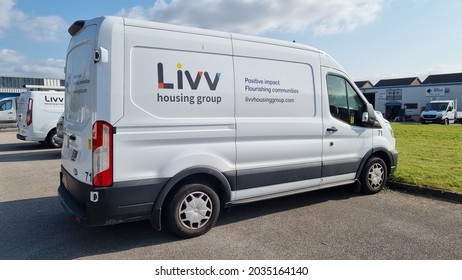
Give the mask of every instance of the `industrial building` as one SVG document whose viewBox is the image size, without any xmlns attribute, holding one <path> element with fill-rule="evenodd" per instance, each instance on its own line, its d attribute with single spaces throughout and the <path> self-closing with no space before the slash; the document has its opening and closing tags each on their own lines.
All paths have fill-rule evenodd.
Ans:
<svg viewBox="0 0 462 280">
<path fill-rule="evenodd" d="M 381 80 L 374 85 L 369 81 L 359 81 L 355 83 L 365 95 L 369 102 L 389 120 L 393 120 L 398 117 L 403 119 L 418 121 L 420 113 L 424 109 L 426 104 L 433 100 L 459 100 L 457 111 L 462 111 L 462 73 L 430 75 L 422 82 L 418 77 L 414 77 L 393 79 L 385 79 Z M 17 96 L 22 92 L 26 91 L 25 85 L 34 85 L 48 87 L 56 87 L 65 85 L 65 81 L 61 79 L 39 78 L 13 77 L 8 77 L 0 76 L 0 98 Z"/>
<path fill-rule="evenodd" d="M 376 110 L 381 112 L 388 120 L 402 119 L 418 121 L 420 113 L 424 110 L 426 104 L 433 100 L 459 100 L 459 104 L 457 110 L 462 112 L 462 73 L 453 73 L 449 74 L 430 75 L 422 82 L 418 77 L 379 80 L 374 86 L 368 81 L 355 82 Z"/>
<path fill-rule="evenodd" d="M 6 97 L 12 97 L 19 96 L 20 93 L 26 91 L 25 85 L 29 85 L 49 87 L 57 87 L 65 85 L 65 81 L 60 79 L 40 78 L 15 77 L 0 76 L 0 99 Z"/>
</svg>

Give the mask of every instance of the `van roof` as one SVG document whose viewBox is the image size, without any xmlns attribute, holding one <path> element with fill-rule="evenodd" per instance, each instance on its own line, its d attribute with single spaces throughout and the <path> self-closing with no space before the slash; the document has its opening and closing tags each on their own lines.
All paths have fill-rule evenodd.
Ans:
<svg viewBox="0 0 462 280">
<path fill-rule="evenodd" d="M 310 46 L 293 42 L 249 35 L 240 34 L 229 32 L 205 29 L 194 27 L 190 27 L 164 23 L 128 18 L 112 16 L 106 16 L 97 18 L 89 20 L 78 20 L 68 28 L 69 33 L 73 36 L 84 26 L 92 23 L 101 24 L 107 22 L 123 24 L 127 26 L 139 27 L 180 32 L 197 34 L 216 37 L 225 38 L 262 43 L 283 46 L 301 49 L 319 53 L 323 53 L 320 50 Z"/>
<path fill-rule="evenodd" d="M 234 40 L 253 42 L 285 47 L 302 50 L 313 52 L 320 55 L 321 65 L 337 69 L 343 72 L 345 72 L 338 62 L 325 52 L 313 47 L 306 45 L 293 42 L 242 34 L 191 27 L 177 25 L 136 19 L 113 16 L 105 16 L 87 20 L 79 20 L 69 27 L 68 31 L 73 36 L 79 32 L 84 26 L 94 24 L 101 26 L 102 29 L 105 24 L 109 26 L 118 24 L 128 26 L 144 28 L 170 31 L 184 33 L 188 33 L 221 38 L 228 38 Z"/>
<path fill-rule="evenodd" d="M 53 86 L 35 85 L 24 85 L 24 89 L 25 88 L 29 91 L 64 91 L 64 87 L 62 86 Z"/>
</svg>

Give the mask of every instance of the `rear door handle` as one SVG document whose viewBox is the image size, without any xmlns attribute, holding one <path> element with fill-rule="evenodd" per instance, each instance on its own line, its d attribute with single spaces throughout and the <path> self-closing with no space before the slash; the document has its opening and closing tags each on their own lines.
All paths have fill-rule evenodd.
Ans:
<svg viewBox="0 0 462 280">
<path fill-rule="evenodd" d="M 333 126 L 329 128 L 327 128 L 328 133 L 329 132 L 336 132 L 339 130 L 335 127 Z"/>
</svg>

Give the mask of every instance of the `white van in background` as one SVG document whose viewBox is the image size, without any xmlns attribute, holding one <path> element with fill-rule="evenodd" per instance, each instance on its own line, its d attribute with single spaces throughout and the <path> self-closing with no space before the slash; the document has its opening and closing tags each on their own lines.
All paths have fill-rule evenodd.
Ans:
<svg viewBox="0 0 462 280">
<path fill-rule="evenodd" d="M 13 128 L 17 127 L 16 120 L 16 97 L 5 97 L 7 98 L 0 99 L 0 129 L 5 128 Z"/>
<path fill-rule="evenodd" d="M 64 87 L 27 86 L 28 91 L 21 93 L 17 101 L 17 113 L 18 131 L 17 138 L 26 141 L 38 141 L 52 148 L 57 148 L 61 146 L 55 142 L 53 138 L 56 134 L 56 124 L 64 110 Z"/>
<path fill-rule="evenodd" d="M 222 207 L 337 186 L 353 184 L 368 194 L 379 192 L 398 164 L 392 127 L 373 108 L 337 62 L 320 50 L 291 42 L 114 17 L 103 17 L 85 21 L 77 21 L 68 29 L 72 37 L 68 48 L 65 71 L 66 81 L 62 165 L 58 193 L 64 209 L 72 215 L 74 221 L 89 226 L 100 226 L 140 220 L 149 220 L 158 231 L 164 226 L 179 236 L 190 237 L 205 234 L 215 223 Z"/>
</svg>

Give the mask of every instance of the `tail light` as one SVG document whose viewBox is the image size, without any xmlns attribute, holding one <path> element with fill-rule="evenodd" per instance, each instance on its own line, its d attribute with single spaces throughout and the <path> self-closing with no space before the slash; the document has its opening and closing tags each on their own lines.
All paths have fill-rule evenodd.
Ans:
<svg viewBox="0 0 462 280">
<path fill-rule="evenodd" d="M 93 185 L 96 187 L 108 187 L 112 185 L 113 181 L 113 127 L 109 123 L 102 121 L 96 121 L 93 126 L 92 136 L 92 140 L 93 180 Z"/>
<path fill-rule="evenodd" d="M 32 123 L 32 113 L 33 103 L 33 99 L 29 99 L 28 102 L 28 108 L 26 116 L 26 122 L 27 126 L 31 125 Z"/>
</svg>

